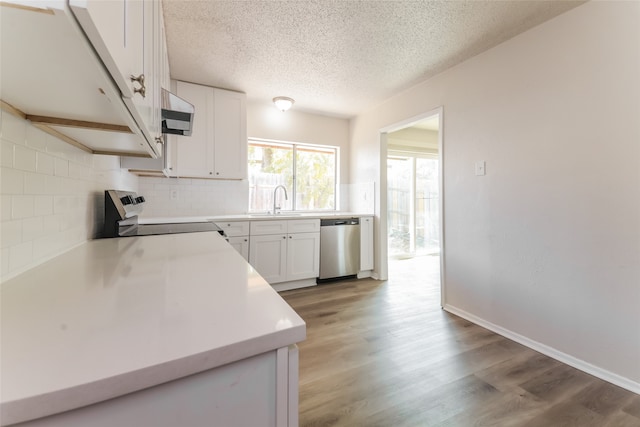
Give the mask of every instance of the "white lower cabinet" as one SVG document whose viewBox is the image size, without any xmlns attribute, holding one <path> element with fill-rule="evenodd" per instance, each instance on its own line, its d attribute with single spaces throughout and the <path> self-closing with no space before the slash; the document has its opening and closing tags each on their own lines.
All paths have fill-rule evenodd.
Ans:
<svg viewBox="0 0 640 427">
<path fill-rule="evenodd" d="M 373 270 L 374 266 L 374 246 L 373 242 L 374 230 L 374 221 L 373 217 L 362 217 L 360 221 L 360 270 L 363 271 Z"/>
<path fill-rule="evenodd" d="M 320 219 L 306 219 L 302 220 L 255 221 L 251 223 L 249 258 L 249 262 L 270 284 L 315 279 L 319 275 L 320 229 Z"/>
<path fill-rule="evenodd" d="M 320 237 L 319 233 L 298 233 L 294 234 L 251 236 L 249 262 L 263 277 L 268 283 L 272 284 L 297 280 L 310 279 L 318 277 L 319 271 L 319 255 Z"/>
<path fill-rule="evenodd" d="M 215 223 L 215 224 L 222 229 L 227 237 L 227 240 L 234 249 L 242 255 L 245 260 L 249 261 L 249 243 L 250 221 L 220 221 Z"/>
<path fill-rule="evenodd" d="M 245 260 L 249 261 L 249 236 L 241 236 L 237 237 L 228 237 L 228 242 L 236 251 L 242 255 Z"/>
<path fill-rule="evenodd" d="M 297 233 L 297 234 L 288 234 L 287 245 L 286 281 L 300 280 L 319 277 L 320 233 Z"/>
<path fill-rule="evenodd" d="M 298 425 L 298 347 L 294 345 L 277 349 L 136 392 L 81 408 L 22 423 L 20 427 L 138 427 L 142 426 L 167 427 L 238 426 L 293 427 Z"/>
<path fill-rule="evenodd" d="M 286 233 L 277 235 L 266 235 L 250 236 L 249 258 L 249 262 L 267 282 L 271 284 L 286 281 L 287 255 L 287 245 L 288 241 Z"/>
</svg>

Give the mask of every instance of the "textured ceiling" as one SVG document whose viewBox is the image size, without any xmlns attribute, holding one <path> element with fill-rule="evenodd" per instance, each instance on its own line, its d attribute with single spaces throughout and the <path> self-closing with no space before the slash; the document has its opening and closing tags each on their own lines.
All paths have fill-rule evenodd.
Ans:
<svg viewBox="0 0 640 427">
<path fill-rule="evenodd" d="M 245 92 L 250 100 L 267 101 L 276 96 L 288 96 L 297 100 L 294 109 L 343 117 L 353 116 L 382 102 L 396 93 L 409 87 L 498 44 L 581 3 L 577 1 L 306 1 L 203 1 L 163 0 L 165 21 L 172 78 Z"/>
</svg>

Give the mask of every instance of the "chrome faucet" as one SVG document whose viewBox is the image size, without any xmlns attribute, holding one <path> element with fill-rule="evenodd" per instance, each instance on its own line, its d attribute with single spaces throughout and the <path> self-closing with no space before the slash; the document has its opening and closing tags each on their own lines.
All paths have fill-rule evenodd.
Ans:
<svg viewBox="0 0 640 427">
<path fill-rule="evenodd" d="M 286 187 L 282 185 L 279 185 L 275 187 L 273 197 L 273 214 L 275 215 L 279 213 L 278 211 L 282 208 L 281 207 L 276 205 L 276 198 L 277 190 L 280 188 L 284 190 L 284 191 L 285 200 L 289 200 L 288 199 Z"/>
</svg>

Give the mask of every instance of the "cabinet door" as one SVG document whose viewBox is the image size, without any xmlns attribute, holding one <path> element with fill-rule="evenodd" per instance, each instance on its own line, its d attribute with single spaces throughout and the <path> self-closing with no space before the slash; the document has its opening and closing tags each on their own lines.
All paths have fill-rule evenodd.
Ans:
<svg viewBox="0 0 640 427">
<path fill-rule="evenodd" d="M 239 253 L 242 255 L 245 260 L 249 261 L 249 236 L 239 236 L 237 237 L 229 237 L 228 240 L 229 244 Z"/>
<path fill-rule="evenodd" d="M 249 262 L 266 281 L 271 284 L 286 281 L 286 269 L 287 237 L 284 233 L 280 235 L 262 235 L 250 237 Z"/>
<path fill-rule="evenodd" d="M 158 0 L 69 0 L 71 9 L 101 60 L 121 92 L 123 100 L 140 130 L 158 155 L 160 149 L 154 141 L 161 136 L 159 111 L 160 103 L 159 68 L 156 63 L 157 57 L 160 19 L 159 4 Z"/>
<path fill-rule="evenodd" d="M 374 249 L 373 240 L 374 230 L 373 217 L 362 217 L 360 223 L 360 246 L 361 244 L 360 253 L 360 270 L 363 271 L 372 270 L 374 267 Z"/>
<path fill-rule="evenodd" d="M 287 270 L 286 281 L 306 279 L 318 277 L 319 273 L 320 243 L 320 233 L 298 233 L 298 234 L 288 234 L 287 257 Z"/>
<path fill-rule="evenodd" d="M 175 163 L 176 175 L 186 177 L 204 177 L 209 178 L 213 177 L 213 147 L 212 143 L 213 127 L 213 122 L 211 118 L 213 111 L 214 93 L 212 88 L 178 81 L 176 86 L 178 95 L 196 107 L 195 108 L 192 136 L 177 136 L 175 140 L 175 152 L 176 156 Z"/>
<path fill-rule="evenodd" d="M 215 177 L 227 179 L 245 179 L 247 175 L 247 159 L 246 98 L 245 94 L 215 88 L 214 121 L 214 149 Z"/>
<path fill-rule="evenodd" d="M 140 0 L 68 0 L 71 9 L 91 43 L 117 84 L 124 97 L 131 98 L 134 93 L 130 75 L 138 75 L 143 72 L 144 28 L 144 2 Z"/>
</svg>

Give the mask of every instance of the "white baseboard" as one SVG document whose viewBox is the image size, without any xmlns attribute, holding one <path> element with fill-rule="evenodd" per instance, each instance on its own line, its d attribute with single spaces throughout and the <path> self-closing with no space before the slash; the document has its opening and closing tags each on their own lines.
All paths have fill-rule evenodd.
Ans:
<svg viewBox="0 0 640 427">
<path fill-rule="evenodd" d="M 366 270 L 366 271 L 362 271 L 358 272 L 357 277 L 359 279 L 363 278 L 367 278 L 372 277 L 373 270 Z"/>
<path fill-rule="evenodd" d="M 442 309 L 448 312 L 458 316 L 507 338 L 519 343 L 550 357 L 573 367 L 608 382 L 640 395 L 640 383 L 636 382 L 604 369 L 596 366 L 546 345 L 487 321 L 463 310 L 457 308 L 446 303 Z"/>
</svg>

